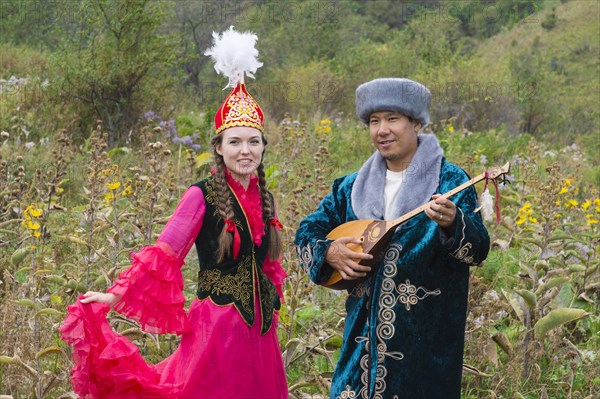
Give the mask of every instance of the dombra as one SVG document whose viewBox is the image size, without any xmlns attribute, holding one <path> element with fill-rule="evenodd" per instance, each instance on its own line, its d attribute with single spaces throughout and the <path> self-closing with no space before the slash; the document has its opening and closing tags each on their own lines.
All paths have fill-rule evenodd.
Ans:
<svg viewBox="0 0 600 399">
<path fill-rule="evenodd" d="M 373 255 L 373 259 L 360 261 L 359 264 L 372 267 L 367 277 L 360 279 L 348 280 L 344 280 L 336 269 L 331 276 L 323 285 L 328 288 L 336 290 L 350 289 L 359 282 L 367 278 L 374 273 L 381 262 L 381 257 L 384 251 L 388 246 L 396 228 L 403 223 L 416 216 L 429 207 L 435 200 L 431 200 L 425 204 L 391 221 L 379 220 L 356 220 L 345 223 L 337 227 L 327 235 L 328 239 L 334 240 L 344 237 L 356 237 L 361 240 L 361 244 L 347 244 L 348 248 L 357 253 L 365 253 Z M 448 198 L 481 181 L 486 179 L 493 180 L 508 173 L 510 169 L 510 163 L 507 163 L 500 168 L 492 168 L 468 181 L 439 197 L 443 198 Z"/>
</svg>

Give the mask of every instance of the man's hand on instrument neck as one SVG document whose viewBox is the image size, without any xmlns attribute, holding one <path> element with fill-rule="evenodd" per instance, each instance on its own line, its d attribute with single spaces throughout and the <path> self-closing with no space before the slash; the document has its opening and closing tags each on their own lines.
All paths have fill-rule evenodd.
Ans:
<svg viewBox="0 0 600 399">
<path fill-rule="evenodd" d="M 425 209 L 426 215 L 443 229 L 446 235 L 451 237 L 454 235 L 456 226 L 456 207 L 454 203 L 448 199 L 443 197 L 439 194 L 434 194 L 432 197 L 433 201 L 430 206 L 431 207 Z"/>
<path fill-rule="evenodd" d="M 361 265 L 357 262 L 373 259 L 372 255 L 354 251 L 347 247 L 347 244 L 361 245 L 361 240 L 353 237 L 341 237 L 333 242 L 328 249 L 326 253 L 325 260 L 332 268 L 339 272 L 340 276 L 345 280 L 352 280 L 365 277 L 371 269 L 370 267 Z"/>
</svg>

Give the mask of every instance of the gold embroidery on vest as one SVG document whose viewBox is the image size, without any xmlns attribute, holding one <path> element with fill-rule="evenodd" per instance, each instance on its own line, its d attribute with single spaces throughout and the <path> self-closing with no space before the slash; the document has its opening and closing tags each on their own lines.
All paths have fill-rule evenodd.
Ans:
<svg viewBox="0 0 600 399">
<path fill-rule="evenodd" d="M 252 277 L 251 272 L 252 264 L 252 258 L 248 255 L 240 262 L 235 274 L 227 275 L 223 277 L 221 270 L 217 269 L 201 270 L 199 278 L 199 289 L 204 292 L 217 295 L 230 295 L 241 304 L 245 312 L 252 314 L 251 296 L 252 292 L 247 289 L 252 286 Z"/>
<path fill-rule="evenodd" d="M 212 176 L 208 178 L 205 187 L 206 189 L 205 202 L 213 206 L 213 216 L 219 217 L 218 205 L 219 197 L 213 185 L 214 181 L 214 177 Z"/>
<path fill-rule="evenodd" d="M 270 280 L 263 271 L 257 268 L 258 279 L 260 288 L 259 293 L 259 301 L 261 308 L 262 322 L 261 333 L 266 333 L 267 329 L 266 327 L 271 325 L 273 315 L 273 311 L 275 308 L 273 304 L 277 303 L 279 298 L 279 294 Z M 271 310 L 266 312 L 265 309 Z M 261 290 L 265 292 L 260 293 Z"/>
</svg>

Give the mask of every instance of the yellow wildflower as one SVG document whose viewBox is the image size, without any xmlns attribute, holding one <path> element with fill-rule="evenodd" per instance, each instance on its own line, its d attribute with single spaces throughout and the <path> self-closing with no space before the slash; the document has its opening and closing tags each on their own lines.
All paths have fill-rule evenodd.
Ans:
<svg viewBox="0 0 600 399">
<path fill-rule="evenodd" d="M 566 187 L 562 187 L 559 193 L 558 193 L 559 195 L 564 194 L 568 192 L 568 189 Z"/>
<path fill-rule="evenodd" d="M 535 217 L 531 216 L 533 214 L 533 210 L 531 208 L 531 204 L 530 202 L 526 202 L 518 211 L 518 213 L 516 223 L 518 225 L 525 223 L 528 220 L 533 223 L 537 223 L 537 219 Z"/>
<path fill-rule="evenodd" d="M 448 127 L 448 131 L 451 133 L 453 133 L 455 130 L 453 125 L 449 125 Z"/>
<path fill-rule="evenodd" d="M 30 208 L 29 214 L 33 217 L 37 218 L 41 216 L 43 212 L 39 209 L 32 208 L 31 210 Z"/>
<path fill-rule="evenodd" d="M 118 189 L 121 185 L 121 183 L 119 182 L 114 182 L 116 183 L 108 184 L 107 183 L 107 187 L 108 189 L 113 191 Z"/>
<path fill-rule="evenodd" d="M 32 222 L 31 220 L 27 220 L 26 223 L 26 227 L 29 229 L 34 231 L 40 229 L 41 225 L 38 223 Z"/>
<path fill-rule="evenodd" d="M 111 192 L 106 194 L 105 193 L 104 199 L 105 199 L 107 203 L 109 203 L 115 198 L 113 193 Z"/>
<path fill-rule="evenodd" d="M 591 225 L 599 223 L 600 222 L 596 219 L 594 219 L 592 214 L 586 214 L 587 222 L 590 226 Z"/>
<path fill-rule="evenodd" d="M 31 204 L 32 205 L 27 206 L 24 211 L 23 213 L 25 218 L 28 219 L 31 217 L 35 217 L 36 218 L 40 217 L 43 213 L 42 209 L 37 209 L 35 205 Z"/>
<path fill-rule="evenodd" d="M 331 121 L 329 118 L 325 118 L 319 122 L 319 124 L 316 129 L 317 133 L 322 134 L 320 135 L 325 135 L 331 132 L 332 130 L 331 125 Z"/>
<path fill-rule="evenodd" d="M 569 199 L 569 200 L 565 202 L 564 207 L 567 208 L 573 208 L 579 205 L 578 201 L 577 201 L 573 199 Z"/>
<path fill-rule="evenodd" d="M 590 200 L 586 200 L 582 205 L 582 209 L 585 210 L 586 210 L 591 206 L 592 202 Z"/>
<path fill-rule="evenodd" d="M 41 236 L 41 235 L 40 231 L 36 231 L 32 234 L 33 236 L 33 237 L 37 238 Z"/>
<path fill-rule="evenodd" d="M 564 181 L 563 179 L 564 183 L 567 187 L 572 185 L 572 179 L 564 179 Z"/>
<path fill-rule="evenodd" d="M 124 189 L 121 194 L 124 196 L 127 196 L 133 194 L 133 190 L 131 185 L 127 185 Z"/>
</svg>

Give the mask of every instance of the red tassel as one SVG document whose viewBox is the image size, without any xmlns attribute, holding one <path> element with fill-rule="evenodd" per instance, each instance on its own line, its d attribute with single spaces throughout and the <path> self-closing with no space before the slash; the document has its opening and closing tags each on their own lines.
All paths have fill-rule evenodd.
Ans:
<svg viewBox="0 0 600 399">
<path fill-rule="evenodd" d="M 234 261 L 238 257 L 241 246 L 241 239 L 238 232 L 236 224 L 232 220 L 228 219 L 225 219 L 224 221 L 226 225 L 226 231 L 229 232 L 233 233 L 233 255 Z"/>
<path fill-rule="evenodd" d="M 270 225 L 275 227 L 278 231 L 282 229 L 283 227 L 283 226 L 280 221 L 276 218 L 273 218 L 269 223 Z"/>
</svg>

